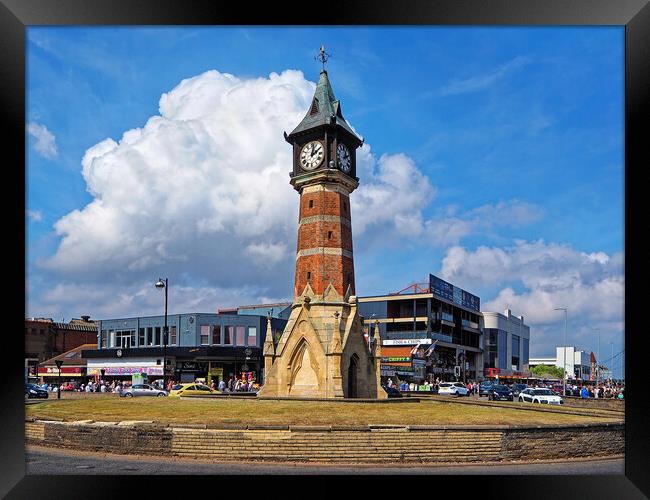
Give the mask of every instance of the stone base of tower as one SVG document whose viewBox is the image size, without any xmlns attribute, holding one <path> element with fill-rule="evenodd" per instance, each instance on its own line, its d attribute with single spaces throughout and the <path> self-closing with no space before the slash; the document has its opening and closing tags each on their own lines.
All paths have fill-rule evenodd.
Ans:
<svg viewBox="0 0 650 500">
<path fill-rule="evenodd" d="M 265 368 L 265 382 L 257 395 L 267 397 L 361 398 L 387 398 L 386 392 L 379 385 L 380 357 L 375 356 L 375 347 L 369 348 L 368 341 L 364 336 L 362 320 L 358 313 L 356 297 L 352 296 L 348 300 L 340 296 L 330 285 L 323 296 L 315 296 L 308 285 L 303 295 L 297 298 L 284 331 L 276 346 L 268 338 L 264 345 Z"/>
</svg>

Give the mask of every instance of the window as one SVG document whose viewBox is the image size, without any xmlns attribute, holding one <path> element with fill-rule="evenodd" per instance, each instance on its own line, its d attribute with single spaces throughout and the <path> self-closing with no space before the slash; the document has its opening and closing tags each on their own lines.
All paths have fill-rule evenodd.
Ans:
<svg viewBox="0 0 650 500">
<path fill-rule="evenodd" d="M 249 327 L 248 330 L 248 334 L 247 345 L 250 346 L 256 346 L 257 344 L 257 328 L 255 327 Z"/>
<path fill-rule="evenodd" d="M 108 331 L 109 337 L 109 347 L 113 348 L 114 346 L 115 348 L 115 331 L 111 330 Z"/>
<path fill-rule="evenodd" d="M 512 354 L 511 358 L 512 370 L 518 370 L 519 366 L 520 356 L 519 357 L 520 349 L 520 337 L 516 335 L 512 335 L 511 348 L 511 354 Z"/>
<path fill-rule="evenodd" d="M 147 334 L 147 340 L 146 345 L 148 346 L 152 346 L 154 342 L 153 327 L 148 327 L 146 328 Z"/>
<path fill-rule="evenodd" d="M 331 241 L 332 237 L 332 231 L 328 231 L 328 239 L 330 239 Z"/>
<path fill-rule="evenodd" d="M 307 280 L 310 280 L 311 278 L 311 273 L 309 272 L 307 272 Z"/>
<path fill-rule="evenodd" d="M 101 333 L 101 338 L 100 340 L 101 344 L 101 348 L 106 348 L 107 340 L 107 332 L 106 330 L 102 330 Z"/>
<path fill-rule="evenodd" d="M 161 345 L 161 327 L 158 326 L 154 328 L 154 345 L 159 346 Z"/>
<path fill-rule="evenodd" d="M 219 325 L 214 325 L 212 331 L 212 344 L 216 344 L 217 345 L 221 344 L 221 326 Z"/>
<path fill-rule="evenodd" d="M 171 326 L 171 333 L 170 344 L 172 345 L 176 345 L 177 341 L 177 328 L 174 324 L 174 326 Z"/>
<path fill-rule="evenodd" d="M 145 346 L 146 344 L 146 332 L 145 328 L 139 328 L 139 346 Z"/>
<path fill-rule="evenodd" d="M 210 326 L 208 325 L 202 325 L 200 331 L 200 344 L 203 345 L 208 345 L 209 343 L 210 330 Z"/>
<path fill-rule="evenodd" d="M 309 208 L 313 208 L 314 204 L 314 201 L 313 200 L 309 200 Z"/>
<path fill-rule="evenodd" d="M 136 345 L 136 330 L 134 329 L 130 331 L 130 347 L 135 347 Z"/>
<path fill-rule="evenodd" d="M 232 326 L 226 326 L 224 331 L 225 335 L 224 344 L 228 345 L 232 345 L 234 337 L 234 327 Z"/>
<path fill-rule="evenodd" d="M 131 339 L 135 337 L 135 330 L 122 330 L 115 332 L 116 336 L 116 347 L 121 348 L 131 348 Z"/>
<path fill-rule="evenodd" d="M 245 344 L 245 327 L 243 326 L 237 326 L 236 329 L 236 341 L 235 345 L 240 346 L 244 346 Z"/>
</svg>

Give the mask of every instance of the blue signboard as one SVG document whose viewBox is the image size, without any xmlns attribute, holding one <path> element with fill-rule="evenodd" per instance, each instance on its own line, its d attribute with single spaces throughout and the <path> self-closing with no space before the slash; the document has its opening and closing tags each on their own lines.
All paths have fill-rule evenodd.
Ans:
<svg viewBox="0 0 650 500">
<path fill-rule="evenodd" d="M 432 294 L 452 302 L 463 307 L 480 312 L 480 298 L 433 275 L 430 275 L 430 288 Z"/>
</svg>

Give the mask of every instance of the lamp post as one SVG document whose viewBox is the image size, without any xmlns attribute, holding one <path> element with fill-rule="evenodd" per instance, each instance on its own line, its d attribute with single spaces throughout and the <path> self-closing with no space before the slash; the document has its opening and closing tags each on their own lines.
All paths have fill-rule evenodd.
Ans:
<svg viewBox="0 0 650 500">
<path fill-rule="evenodd" d="M 600 371 L 599 367 L 600 359 L 600 329 L 598 328 L 594 328 L 594 331 L 596 331 L 598 340 L 597 347 L 597 354 L 596 373 L 596 387 L 598 387 L 599 383 L 599 379 Z"/>
<path fill-rule="evenodd" d="M 165 279 L 159 278 L 158 282 L 155 285 L 156 288 L 164 288 L 165 296 L 164 328 L 163 329 L 163 378 L 164 388 L 166 391 L 167 385 L 167 372 L 166 363 L 167 341 L 167 331 L 168 327 L 167 322 L 168 300 L 168 280 L 166 277 Z"/>
<path fill-rule="evenodd" d="M 61 367 L 63 363 L 63 360 L 55 360 L 55 363 L 58 369 L 58 384 L 59 386 L 57 390 L 57 399 L 60 399 L 61 395 Z"/>
<path fill-rule="evenodd" d="M 563 372 L 564 370 L 563 379 L 563 396 L 566 396 L 566 382 L 567 378 L 566 361 L 567 336 L 567 308 L 556 308 L 553 310 L 563 310 L 565 314 L 565 329 L 564 336 L 563 359 L 564 357 L 563 366 Z"/>
</svg>

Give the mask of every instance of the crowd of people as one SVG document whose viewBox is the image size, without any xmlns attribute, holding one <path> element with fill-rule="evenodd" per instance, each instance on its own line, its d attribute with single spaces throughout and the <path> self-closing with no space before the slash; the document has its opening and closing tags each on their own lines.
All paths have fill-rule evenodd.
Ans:
<svg viewBox="0 0 650 500">
<path fill-rule="evenodd" d="M 67 382 L 59 384 L 45 382 L 41 386 L 41 388 L 55 394 L 59 391 L 83 392 L 87 393 L 96 392 L 102 393 L 121 392 L 124 388 L 132 386 L 130 382 L 115 381 L 107 382 L 109 381 L 99 380 L 95 381 L 91 380 L 87 383 Z"/>
</svg>

